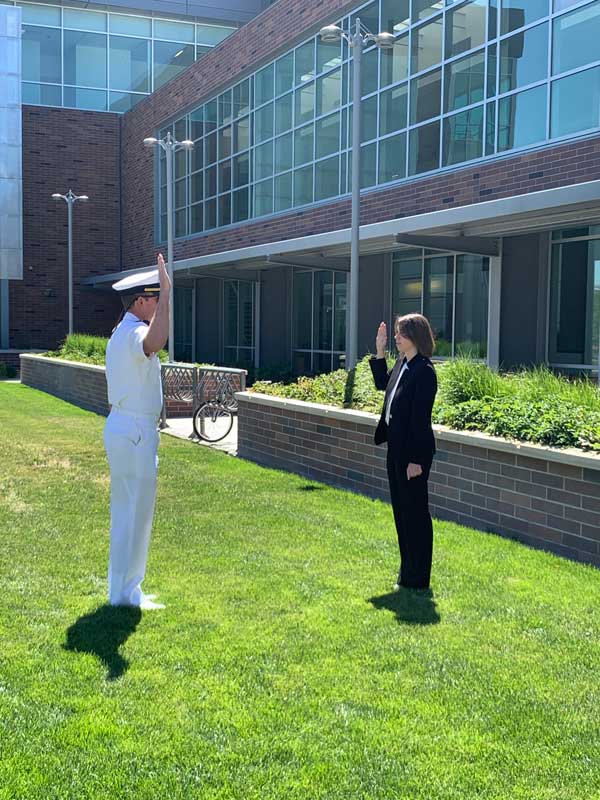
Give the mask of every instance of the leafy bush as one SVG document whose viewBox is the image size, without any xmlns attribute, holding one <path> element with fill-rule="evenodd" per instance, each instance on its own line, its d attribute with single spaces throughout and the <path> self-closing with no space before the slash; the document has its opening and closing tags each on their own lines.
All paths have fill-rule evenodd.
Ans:
<svg viewBox="0 0 600 800">
<path fill-rule="evenodd" d="M 108 338 L 95 336 L 87 334 L 77 333 L 68 336 L 58 350 L 54 351 L 49 351 L 46 355 L 57 358 L 79 362 L 100 365 L 104 365 L 106 358 L 106 349 L 108 342 Z M 158 355 L 161 362 L 165 362 L 169 359 L 166 351 L 160 351 Z"/>
<path fill-rule="evenodd" d="M 15 368 L 8 365 L 3 362 L 0 362 L 0 379 L 13 378 L 16 376 L 16 372 Z"/>
</svg>

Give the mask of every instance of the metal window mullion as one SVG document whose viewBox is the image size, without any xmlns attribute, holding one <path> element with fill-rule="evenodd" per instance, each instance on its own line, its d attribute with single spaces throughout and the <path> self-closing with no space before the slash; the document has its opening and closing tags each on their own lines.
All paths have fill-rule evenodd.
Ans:
<svg viewBox="0 0 600 800">
<path fill-rule="evenodd" d="M 552 71 L 553 27 L 553 23 L 551 15 L 546 24 L 547 24 L 548 28 L 547 67 L 547 73 L 546 80 L 547 84 L 546 127 L 546 140 L 549 141 L 551 132 L 551 87 L 552 83 L 551 79 L 552 75 L 551 69 Z"/>
<path fill-rule="evenodd" d="M 421 314 L 424 315 L 424 307 L 425 285 L 425 252 L 424 248 L 421 248 L 421 259 L 422 263 L 421 278 Z"/>
<path fill-rule="evenodd" d="M 453 255 L 453 287 L 452 310 L 452 330 L 451 349 L 452 357 L 455 358 L 456 334 L 456 295 L 457 273 L 457 262 L 458 256 L 455 252 Z"/>
</svg>

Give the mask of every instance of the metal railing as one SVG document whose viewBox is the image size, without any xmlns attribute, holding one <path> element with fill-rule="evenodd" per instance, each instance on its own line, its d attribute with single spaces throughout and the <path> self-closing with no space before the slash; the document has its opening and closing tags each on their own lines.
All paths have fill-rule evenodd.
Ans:
<svg viewBox="0 0 600 800">
<path fill-rule="evenodd" d="M 163 407 L 161 417 L 161 426 L 165 427 L 167 418 L 167 405 L 169 400 L 191 404 L 190 417 L 201 404 L 211 401 L 216 401 L 226 404 L 228 409 L 234 413 L 237 411 L 237 402 L 234 394 L 239 391 L 245 391 L 247 370 L 227 367 L 209 366 L 205 367 L 188 364 L 174 363 L 167 363 L 161 365 L 161 372 L 163 392 Z"/>
</svg>

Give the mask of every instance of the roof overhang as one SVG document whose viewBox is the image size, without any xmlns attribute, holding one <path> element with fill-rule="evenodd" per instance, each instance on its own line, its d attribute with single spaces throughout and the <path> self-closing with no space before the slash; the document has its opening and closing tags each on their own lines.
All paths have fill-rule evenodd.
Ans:
<svg viewBox="0 0 600 800">
<path fill-rule="evenodd" d="M 600 218 L 600 179 L 577 184 L 388 220 L 360 226 L 360 255 L 383 253 L 403 247 L 423 246 L 434 249 L 479 252 L 489 255 L 498 254 L 495 240 L 503 236 L 548 230 L 553 228 L 597 222 Z M 182 259 L 174 262 L 174 272 L 181 277 L 238 277 L 255 278 L 259 270 L 284 264 L 315 266 L 329 264 L 328 268 L 345 268 L 349 257 L 351 228 L 338 230 Z M 87 279 L 86 283 L 97 287 L 149 268 L 145 266 L 138 269 L 112 273 Z"/>
</svg>

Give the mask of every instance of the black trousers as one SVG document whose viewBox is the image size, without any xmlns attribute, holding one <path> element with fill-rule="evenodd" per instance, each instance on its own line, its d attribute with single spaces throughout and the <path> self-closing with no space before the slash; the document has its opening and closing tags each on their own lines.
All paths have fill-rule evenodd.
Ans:
<svg viewBox="0 0 600 800">
<path fill-rule="evenodd" d="M 428 457 L 421 465 L 423 471 L 421 475 L 409 480 L 406 473 L 408 462 L 388 448 L 387 467 L 392 505 L 399 544 L 401 563 L 399 584 L 408 588 L 428 588 L 430 583 L 433 541 L 433 527 L 428 505 L 428 479 L 433 456 Z"/>
</svg>

